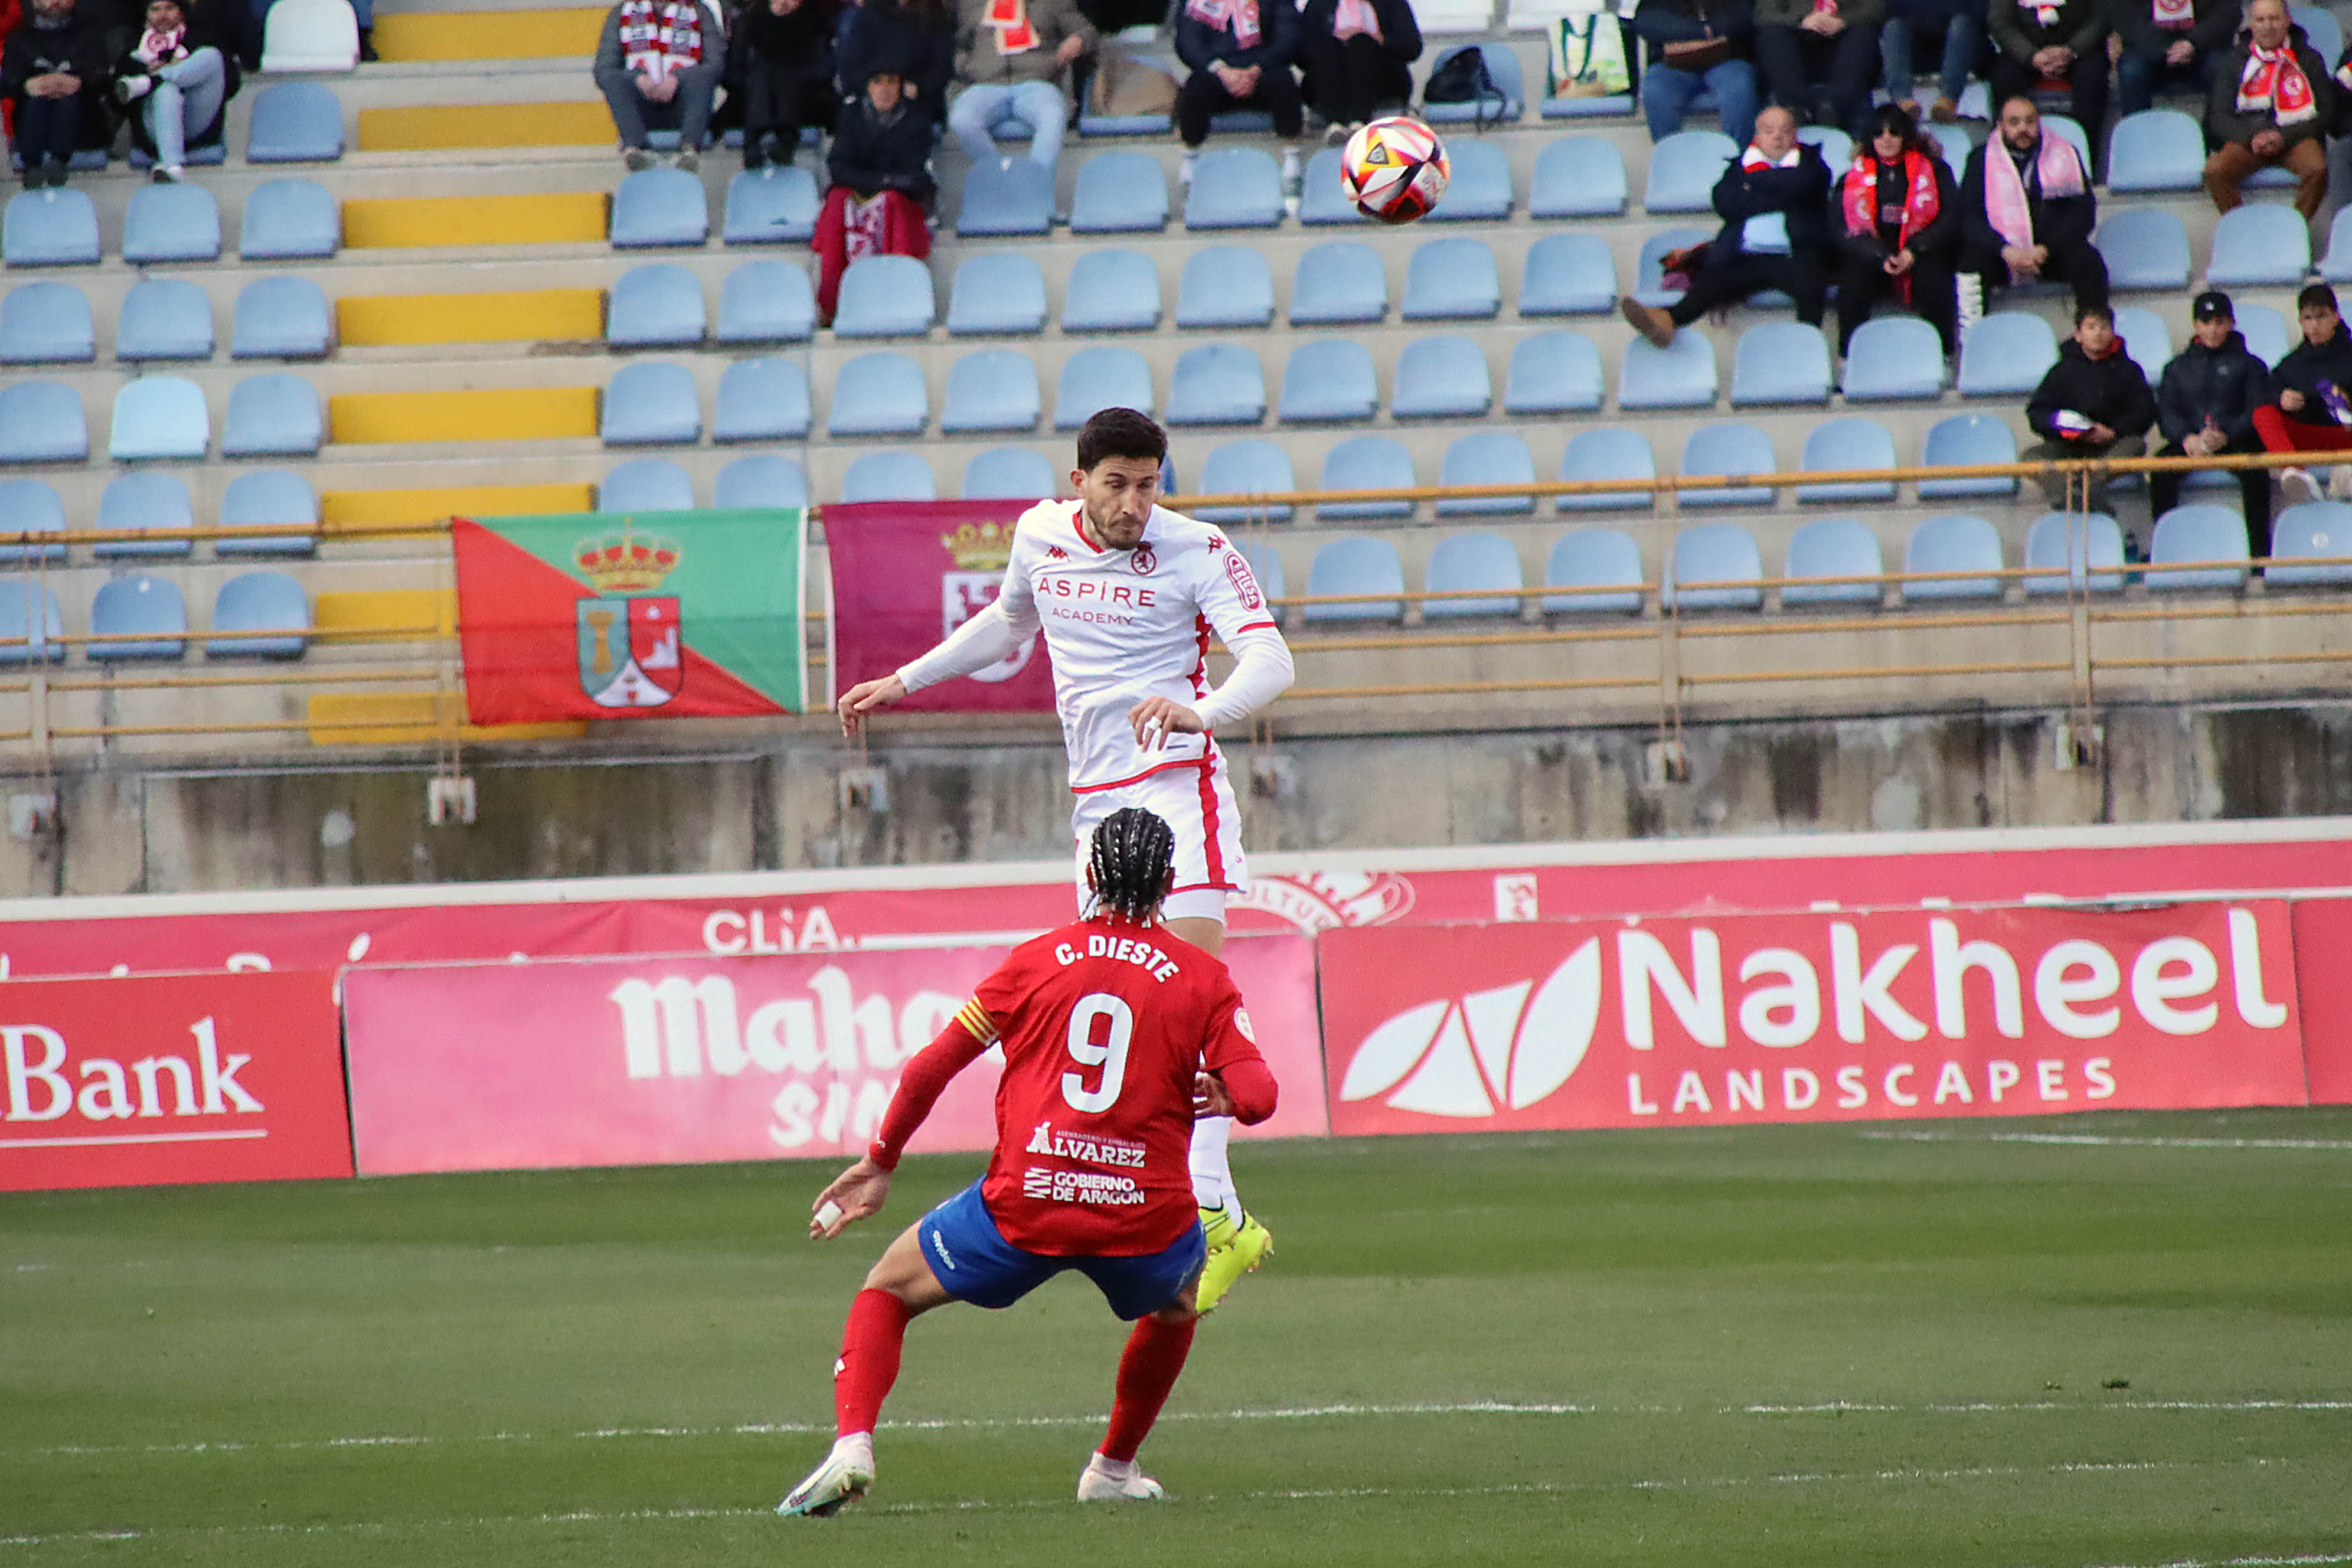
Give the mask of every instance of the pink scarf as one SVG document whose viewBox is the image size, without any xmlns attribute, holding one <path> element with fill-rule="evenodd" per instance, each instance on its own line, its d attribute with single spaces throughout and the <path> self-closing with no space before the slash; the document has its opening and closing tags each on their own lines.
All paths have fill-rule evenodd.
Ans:
<svg viewBox="0 0 2352 1568">
<path fill-rule="evenodd" d="M 1375 6 L 1370 0 L 1338 0 L 1334 21 L 1334 36 L 1341 40 L 1357 36 L 1370 36 L 1377 41 L 1384 41 Z"/>
<path fill-rule="evenodd" d="M 1185 14 L 1215 30 L 1231 30 L 1239 47 L 1255 48 L 1263 37 L 1257 0 L 1188 0 Z"/>
<path fill-rule="evenodd" d="M 2152 17 L 2154 25 L 2158 29 L 2186 32 L 2193 28 L 2195 23 L 2193 0 L 2153 0 Z"/>
<path fill-rule="evenodd" d="M 1985 149 L 1985 196 L 1989 221 L 2010 246 L 2025 247 L 2034 243 L 2025 184 L 2005 142 L 1997 134 Z M 2035 166 L 2044 198 L 2077 197 L 2085 192 L 2086 182 L 2079 156 L 2064 137 L 2046 132 L 2041 137 Z"/>
<path fill-rule="evenodd" d="M 186 53 L 182 47 L 185 33 L 184 26 L 168 32 L 144 31 L 138 47 L 134 52 L 136 58 L 152 65 L 173 63 Z"/>
<path fill-rule="evenodd" d="M 2264 50 L 2250 44 L 2247 63 L 2242 74 L 2236 101 L 2238 111 L 2247 115 L 2269 109 L 2278 125 L 2284 127 L 2315 119 L 2317 111 L 2312 87 L 2294 53 L 2291 40 L 2274 50 Z"/>
</svg>

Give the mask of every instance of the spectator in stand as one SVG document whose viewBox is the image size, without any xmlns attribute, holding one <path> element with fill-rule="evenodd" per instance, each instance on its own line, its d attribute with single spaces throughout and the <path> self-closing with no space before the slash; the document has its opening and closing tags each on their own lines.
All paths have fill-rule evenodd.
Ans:
<svg viewBox="0 0 2352 1568">
<path fill-rule="evenodd" d="M 1301 52 L 1305 95 L 1328 122 L 1328 142 L 1337 146 L 1386 107 L 1410 103 L 1412 89 L 1410 66 L 1423 52 L 1423 40 L 1410 0 L 1307 0 L 1302 7 Z"/>
<path fill-rule="evenodd" d="M 2306 220 L 2315 218 L 2325 200 L 2329 181 L 2324 134 L 2333 117 L 2335 88 L 2323 59 L 2305 43 L 2301 28 L 2291 22 L 2285 0 L 2252 0 L 2246 9 L 2247 37 L 2222 58 L 2215 70 L 2206 114 L 2208 138 L 2214 147 L 2204 166 L 2204 184 L 2218 210 L 2227 212 L 2242 205 L 2242 182 L 2263 166 L 2284 165 L 2298 180 L 2294 205 Z"/>
<path fill-rule="evenodd" d="M 1961 230 L 1958 187 L 1937 149 L 1921 135 L 1911 115 L 1895 103 L 1881 107 L 1840 186 L 1843 262 L 1839 279 L 1840 353 L 1846 353 L 1854 331 L 1869 317 L 1874 301 L 1885 297 L 1908 307 L 1935 326 L 1948 358 L 1958 353 L 1954 292 L 1955 260 Z"/>
<path fill-rule="evenodd" d="M 2041 93 L 2070 93 L 2072 116 L 2090 132 L 2095 148 L 2103 142 L 2108 77 L 2108 26 L 2098 0 L 1989 0 L 1989 29 L 1995 53 L 1988 76 L 1994 102 Z"/>
<path fill-rule="evenodd" d="M 2255 411 L 2252 420 L 2266 452 L 2352 452 L 2352 334 L 2345 331 L 2336 294 L 2326 283 L 2305 286 L 2298 297 L 2298 317 L 2304 341 L 2277 363 L 2269 379 L 2268 402 Z M 2292 503 L 2320 498 L 2322 485 L 2309 469 L 2294 466 L 2279 471 L 2282 490 Z M 2352 500 L 2352 467 L 2337 466 L 2326 482 L 2326 493 L 2331 499 Z"/>
<path fill-rule="evenodd" d="M 2240 20 L 2239 0 L 2108 0 L 2107 20 L 2116 40 L 2116 83 L 2119 111 L 2125 115 L 2150 109 L 2158 88 L 2192 89 L 2203 96 L 2212 82 L 2215 58 L 2229 49 Z"/>
<path fill-rule="evenodd" d="M 1648 131 L 1654 142 L 1680 131 L 1692 102 L 1703 89 L 1716 96 L 1721 130 L 1738 144 L 1752 141 L 1760 95 L 1752 55 L 1755 31 L 1752 0 L 1639 0 L 1633 27 L 1649 47 L 1640 95 Z"/>
<path fill-rule="evenodd" d="M 2197 457 L 2262 452 L 2264 448 L 2255 426 L 2255 414 L 2267 395 L 2272 372 L 2249 350 L 2234 324 L 2232 302 L 2225 293 L 2208 290 L 2194 300 L 2190 343 L 2164 368 L 2157 393 L 2158 426 L 2165 443 L 2155 455 L 2161 458 Z M 2246 522 L 2255 558 L 2267 557 L 2271 517 L 2270 475 L 2260 468 L 2237 470 Z M 2150 474 L 2151 515 L 2158 518 L 2177 505 L 2185 475 L 2178 471 Z"/>
<path fill-rule="evenodd" d="M 1801 122 L 1834 125 L 1859 138 L 1865 133 L 1884 13 L 1881 0 L 1755 0 L 1756 51 L 1771 99 L 1798 115 Z"/>
<path fill-rule="evenodd" d="M 144 28 L 132 47 L 116 64 L 113 91 L 129 112 L 133 136 L 156 160 L 152 177 L 160 184 L 182 180 L 187 145 L 205 142 L 219 132 L 226 100 L 236 93 L 240 79 L 238 66 L 200 18 L 186 16 L 177 0 L 152 0 L 146 7 Z"/>
<path fill-rule="evenodd" d="M 831 324 L 843 274 L 850 262 L 870 254 L 928 258 L 931 243 L 926 213 L 936 189 L 928 163 L 934 132 L 928 116 L 904 98 L 897 61 L 885 55 L 869 67 L 863 93 L 843 104 L 830 153 L 831 184 L 818 218 L 812 244 L 820 263 L 816 300 L 822 324 Z"/>
<path fill-rule="evenodd" d="M 1647 306 L 1630 296 L 1620 299 L 1621 313 L 1644 338 L 1661 348 L 1672 343 L 1676 331 L 1712 309 L 1728 306 L 1759 291 L 1778 289 L 1794 296 L 1799 320 L 1816 326 L 1822 321 L 1826 289 L 1824 261 L 1829 243 L 1829 172 L 1816 147 L 1797 141 L 1797 124 L 1790 111 L 1776 105 L 1758 114 L 1753 142 L 1726 172 L 1713 192 L 1714 207 L 1726 220 L 1715 241 L 1665 257 L 1664 270 L 1686 273 L 1690 281 L 1682 300 L 1669 310 Z"/>
<path fill-rule="evenodd" d="M 705 0 L 620 0 L 607 15 L 593 73 L 614 121 L 627 168 L 633 172 L 652 166 L 655 160 L 648 139 L 648 121 L 679 129 L 678 168 L 694 172 L 709 139 L 710 119 L 725 62 L 726 29 L 718 11 Z"/>
<path fill-rule="evenodd" d="M 1962 327 L 1990 307 L 1994 289 L 2042 281 L 2071 282 L 2077 311 L 2106 308 L 2109 280 L 2104 259 L 2091 240 L 2097 216 L 2089 174 L 2072 143 L 2061 135 L 2042 133 L 2038 111 L 2030 99 L 2017 95 L 2001 103 L 1996 133 L 1970 153 L 1961 183 L 1959 197 L 1962 228 L 1958 296 Z"/>
<path fill-rule="evenodd" d="M 99 111 L 109 55 L 97 18 L 79 16 L 75 0 L 31 0 L 31 9 L 0 47 L 0 95 L 12 102 L 15 146 L 24 163 L 24 183 L 26 190 L 66 184 L 70 157 Z"/>
<path fill-rule="evenodd" d="M 2020 454 L 2023 461 L 2063 462 L 2102 458 L 2133 458 L 2146 455 L 2146 434 L 2157 418 L 2157 404 L 2142 371 L 2115 331 L 2111 312 L 2102 305 L 2078 309 L 2074 336 L 2060 345 L 2059 356 L 2026 405 L 2027 424 L 2042 438 Z M 2050 507 L 2070 507 L 2068 477 L 2054 473 L 2040 480 Z M 2087 510 L 2112 513 L 2105 480 L 2095 480 Z"/>
<path fill-rule="evenodd" d="M 956 79 L 963 84 L 950 104 L 948 127 L 975 163 L 1000 158 L 992 133 L 1019 121 L 1031 131 L 1030 159 L 1051 171 L 1057 162 L 1071 106 L 1069 81 L 1072 67 L 1097 47 L 1097 37 L 1073 0 L 960 0 L 955 45 Z"/>
<path fill-rule="evenodd" d="M 947 97 L 955 65 L 954 19 L 941 0 L 866 0 L 846 10 L 837 49 L 837 86 L 845 101 L 863 95 L 868 78 L 887 61 L 900 79 L 902 100 L 910 102 L 933 130 L 945 123 Z"/>
<path fill-rule="evenodd" d="M 1250 108 L 1268 112 L 1284 144 L 1282 175 L 1286 188 L 1300 178 L 1298 143 L 1303 129 L 1303 99 L 1292 68 L 1298 55 L 1302 21 L 1291 0 L 1185 0 L 1174 29 L 1177 53 L 1192 72 L 1179 89 L 1177 124 L 1184 148 L 1179 179 L 1189 184 L 1213 114 Z"/>
<path fill-rule="evenodd" d="M 1922 45 L 1934 51 L 1938 61 L 1937 94 L 1927 113 L 1937 123 L 1954 123 L 1958 120 L 1958 99 L 1975 72 L 1984 46 L 1985 10 L 1971 0 L 1885 0 L 1886 17 L 1880 35 L 1880 51 L 1887 90 L 1916 121 L 1921 110 L 1916 96 L 1915 49 Z"/>
<path fill-rule="evenodd" d="M 803 132 L 806 128 L 833 129 L 839 95 L 835 83 L 835 36 L 837 8 L 835 0 L 751 0 L 738 16 L 729 45 L 727 63 L 730 95 L 741 95 L 744 169 L 757 172 L 772 161 L 788 167 L 795 159 Z"/>
</svg>

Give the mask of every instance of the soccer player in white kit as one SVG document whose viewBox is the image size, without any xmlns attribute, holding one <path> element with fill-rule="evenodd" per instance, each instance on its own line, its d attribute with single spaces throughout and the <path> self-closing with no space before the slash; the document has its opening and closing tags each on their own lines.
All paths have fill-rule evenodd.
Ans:
<svg viewBox="0 0 2352 1568">
<path fill-rule="evenodd" d="M 1113 407 L 1090 417 L 1077 437 L 1076 500 L 1041 500 L 1020 517 L 999 598 L 929 652 L 888 676 L 856 685 L 837 703 L 845 734 L 855 734 L 866 715 L 929 686 L 984 669 L 1023 648 L 1043 629 L 1068 756 L 1079 898 L 1084 899 L 1086 850 L 1097 824 L 1121 807 L 1142 806 L 1168 822 L 1175 835 L 1174 880 L 1161 917 L 1173 934 L 1214 955 L 1222 952 L 1226 900 L 1247 886 L 1235 799 L 1213 729 L 1247 718 L 1290 686 L 1294 663 L 1272 611 L 1247 564 L 1222 531 L 1157 505 L 1167 436 L 1146 414 Z M 1210 1248 L 1198 1303 L 1203 1312 L 1271 1249 L 1271 1236 L 1239 1204 L 1226 1155 L 1231 1119 L 1208 1117 L 1195 1123 L 1190 1171 Z M 1206 680 L 1206 651 L 1213 633 L 1235 658 L 1234 669 L 1212 690 Z"/>
</svg>

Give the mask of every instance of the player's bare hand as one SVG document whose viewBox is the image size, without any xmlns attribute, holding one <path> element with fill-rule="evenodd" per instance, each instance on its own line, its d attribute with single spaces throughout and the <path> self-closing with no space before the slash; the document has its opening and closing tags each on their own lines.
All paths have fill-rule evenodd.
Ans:
<svg viewBox="0 0 2352 1568">
<path fill-rule="evenodd" d="M 826 1187 L 812 1204 L 813 1215 L 809 1233 L 812 1239 L 829 1239 L 836 1237 L 852 1223 L 879 1212 L 887 1201 L 891 1183 L 891 1173 L 874 1163 L 870 1157 L 862 1157 Z"/>
<path fill-rule="evenodd" d="M 836 706 L 845 736 L 854 736 L 861 726 L 864 715 L 903 700 L 908 692 L 896 673 L 887 677 L 861 682 L 841 696 Z"/>
<path fill-rule="evenodd" d="M 1203 1071 L 1196 1074 L 1193 1105 L 1195 1120 L 1214 1117 L 1233 1117 L 1235 1113 L 1235 1104 L 1222 1079 L 1213 1073 Z"/>
<path fill-rule="evenodd" d="M 1136 705 L 1128 716 L 1138 744 L 1147 750 L 1165 745 L 1168 737 L 1173 734 L 1202 733 L 1209 728 L 1194 710 L 1167 698 L 1154 696 Z"/>
</svg>

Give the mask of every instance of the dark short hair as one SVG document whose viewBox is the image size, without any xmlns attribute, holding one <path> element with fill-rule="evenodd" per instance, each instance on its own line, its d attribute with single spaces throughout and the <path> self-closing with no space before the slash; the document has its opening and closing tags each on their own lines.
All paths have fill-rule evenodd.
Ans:
<svg viewBox="0 0 2352 1568">
<path fill-rule="evenodd" d="M 1076 440 L 1076 460 L 1079 470 L 1090 472 L 1108 458 L 1123 458 L 1161 462 L 1166 457 L 1169 446 L 1165 430 L 1149 416 L 1134 409 L 1116 406 L 1099 410 L 1084 424 Z"/>
<path fill-rule="evenodd" d="M 2330 285 L 2323 282 L 2315 282 L 2304 288 L 2297 296 L 2298 311 L 2319 305 L 2340 314 L 2337 296 Z"/>
<path fill-rule="evenodd" d="M 2114 312 L 2109 306 L 2098 304 L 2086 304 L 2078 308 L 2075 313 L 2074 320 L 2077 328 L 2085 321 L 2095 319 L 2104 322 L 2112 330 L 2115 323 Z"/>
<path fill-rule="evenodd" d="M 1874 141 L 1880 135 L 1891 131 L 1900 137 L 1906 151 L 1928 152 L 1924 137 L 1914 116 L 1895 102 L 1888 102 L 1874 110 L 1869 122 L 1866 141 Z"/>
</svg>

